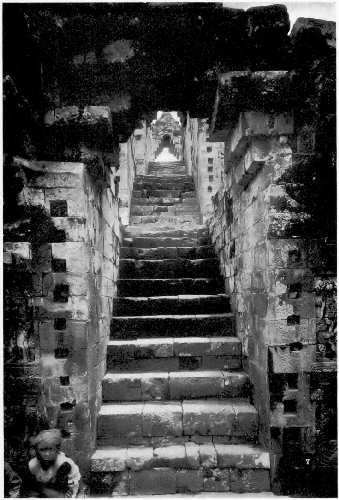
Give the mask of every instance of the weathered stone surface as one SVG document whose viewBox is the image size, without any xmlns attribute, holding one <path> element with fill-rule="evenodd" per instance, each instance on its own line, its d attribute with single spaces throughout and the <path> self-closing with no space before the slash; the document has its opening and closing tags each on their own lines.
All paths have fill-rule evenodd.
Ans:
<svg viewBox="0 0 339 500">
<path fill-rule="evenodd" d="M 204 477 L 204 491 L 209 492 L 226 492 L 230 491 L 230 469 L 225 469 L 221 470 L 216 468 L 209 477 Z"/>
<path fill-rule="evenodd" d="M 127 448 L 107 447 L 108 448 L 100 449 L 96 450 L 96 451 L 91 458 L 91 470 L 94 472 L 119 471 L 122 471 L 126 469 L 127 457 Z"/>
<path fill-rule="evenodd" d="M 233 318 L 232 314 L 224 313 L 226 314 L 202 315 L 187 315 L 183 316 L 177 315 L 159 316 L 161 315 L 153 316 L 114 317 L 111 324 L 111 338 L 133 338 L 142 336 L 145 337 L 154 337 L 169 336 L 174 331 L 180 331 L 181 335 L 186 336 L 191 336 L 193 331 L 195 335 L 210 335 L 219 336 L 232 335 L 233 328 Z"/>
<path fill-rule="evenodd" d="M 270 460 L 268 452 L 263 452 L 263 450 L 249 445 L 231 445 L 215 444 L 215 448 L 217 457 L 218 468 L 256 469 L 259 468 L 270 469 Z"/>
<path fill-rule="evenodd" d="M 71 120 L 76 120 L 79 116 L 79 108 L 76 106 L 65 106 L 61 108 L 56 108 L 53 110 L 47 112 L 44 117 L 44 123 L 47 127 L 53 125 L 57 122 L 61 122 L 65 124 Z"/>
<path fill-rule="evenodd" d="M 205 443 L 207 444 L 202 444 L 199 446 L 200 462 L 201 466 L 207 469 L 214 468 L 218 467 L 217 466 L 217 455 L 215 445 L 212 443 Z"/>
<path fill-rule="evenodd" d="M 164 400 L 169 399 L 169 374 L 160 372 L 158 373 L 144 373 L 141 378 L 142 397 L 144 401 L 149 400 Z"/>
<path fill-rule="evenodd" d="M 32 245 L 28 242 L 4 242 L 3 246 L 4 254 L 10 256 L 8 263 L 11 264 L 13 260 L 13 257 L 28 260 L 32 259 L 31 246 Z"/>
<path fill-rule="evenodd" d="M 290 345 L 269 347 L 269 351 L 272 359 L 272 368 L 274 373 L 295 373 L 300 371 L 305 372 L 310 372 L 315 359 L 316 348 L 315 345 L 303 345 L 301 344 L 296 346 L 292 342 Z"/>
<path fill-rule="evenodd" d="M 260 113 L 283 112 L 289 112 L 291 107 L 291 79 L 288 71 L 282 71 L 278 69 L 272 72 L 271 67 L 269 71 L 241 72 L 231 72 L 219 75 L 219 85 L 214 106 L 213 117 L 211 125 L 211 129 L 213 133 L 226 129 L 236 120 L 243 110 L 252 109 L 248 114 L 254 117 L 256 112 L 260 117 Z M 262 123 L 259 117 L 258 124 Z"/>
<path fill-rule="evenodd" d="M 176 491 L 176 475 L 174 470 L 167 468 L 158 468 L 155 469 L 140 471 L 132 473 L 130 480 L 130 490 L 131 494 L 136 495 L 167 494 L 174 494 Z"/>
<path fill-rule="evenodd" d="M 262 38 L 266 33 L 270 33 L 273 39 L 273 43 L 280 37 L 287 34 L 290 28 L 290 23 L 287 9 L 285 5 L 271 5 L 267 6 L 259 6 L 250 8 L 246 11 L 247 21 L 247 28 L 249 31 L 249 36 L 252 42 L 258 40 L 262 40 Z"/>
<path fill-rule="evenodd" d="M 332 21 L 327 21 L 319 19 L 307 18 L 303 17 L 299 17 L 294 24 L 291 31 L 291 37 L 292 43 L 296 43 L 298 37 L 308 31 L 316 31 L 321 33 L 323 39 L 325 39 L 328 46 L 334 49 L 336 48 L 336 23 Z"/>
<path fill-rule="evenodd" d="M 186 442 L 185 445 L 186 460 L 187 468 L 194 469 L 200 468 L 199 467 L 200 463 L 200 456 L 199 452 L 200 448 L 199 447 L 196 443 L 192 442 Z"/>
<path fill-rule="evenodd" d="M 126 466 L 133 471 L 148 469 L 154 466 L 154 456 L 153 447 L 149 447 L 143 446 L 145 447 L 131 447 L 127 448 Z"/>
<path fill-rule="evenodd" d="M 184 434 L 187 435 L 199 434 L 204 436 L 207 435 L 231 435 L 235 417 L 233 407 L 229 402 L 217 401 L 206 402 L 202 400 L 198 400 L 196 401 L 183 401 L 183 426 Z"/>
<path fill-rule="evenodd" d="M 102 121 L 107 122 L 108 125 L 111 126 L 111 121 L 112 121 L 110 108 L 107 106 L 85 106 L 83 113 L 81 117 L 82 122 L 92 125 L 96 124 Z"/>
<path fill-rule="evenodd" d="M 222 355 L 231 355 L 235 356 L 240 353 L 241 345 L 237 338 L 225 337 L 221 339 L 220 337 L 198 338 L 193 337 L 183 339 L 175 338 L 173 342 L 174 353 L 180 356 L 186 355 L 195 356 L 203 355 L 207 356 L 209 355 L 213 356 Z"/>
<path fill-rule="evenodd" d="M 266 470 L 259 470 L 255 469 L 251 470 L 231 469 L 230 475 L 231 487 L 231 492 L 242 493 L 259 492 L 270 491 L 270 481 L 269 472 Z"/>
<path fill-rule="evenodd" d="M 168 259 L 160 260 L 144 260 L 122 259 L 120 261 L 120 275 L 122 279 L 133 278 L 145 278 L 152 276 L 155 278 L 180 278 L 185 277 L 189 278 L 210 277 L 219 276 L 219 269 L 217 260 L 213 258 L 214 259 L 201 259 L 191 260 L 187 259 L 177 260 Z"/>
<path fill-rule="evenodd" d="M 136 375 L 112 374 L 107 374 L 103 381 L 103 390 L 102 394 L 103 400 L 107 402 L 112 401 L 136 401 L 143 400 L 142 393 L 142 387 L 141 378 Z"/>
<path fill-rule="evenodd" d="M 187 467 L 185 446 L 180 445 L 174 446 L 162 447 L 154 449 L 154 459 L 155 467 L 169 467 L 173 469 L 178 469 Z"/>
<path fill-rule="evenodd" d="M 176 487 L 178 493 L 195 493 L 199 492 L 203 490 L 203 475 L 202 471 L 198 470 L 183 470 L 176 472 Z"/>
<path fill-rule="evenodd" d="M 209 397 L 217 397 L 222 394 L 224 386 L 224 379 L 221 372 L 216 371 L 212 372 L 197 372 L 193 373 L 184 371 L 182 372 L 170 373 L 169 377 L 170 399 L 177 399 Z"/>
<path fill-rule="evenodd" d="M 164 279 L 141 278 L 139 279 L 118 279 L 118 288 L 121 296 L 157 296 L 168 295 L 191 294 L 209 294 L 217 292 L 221 294 L 222 290 L 221 284 L 218 279 L 208 278 L 184 278 Z"/>
<path fill-rule="evenodd" d="M 164 402 L 160 403 L 145 403 L 143 410 L 142 417 L 143 425 L 142 430 L 144 436 L 164 436 L 168 435 L 177 436 L 182 436 L 182 408 L 181 404 L 173 402 Z"/>
<path fill-rule="evenodd" d="M 100 473 L 92 472 L 91 475 L 90 487 L 91 489 L 91 494 L 101 496 L 124 496 L 129 494 L 129 480 L 130 480 L 128 470 L 123 472 L 114 472 L 106 473 L 108 472 Z"/>
<path fill-rule="evenodd" d="M 116 298 L 114 303 L 115 307 L 116 315 L 120 316 L 137 315 L 178 314 L 198 314 L 202 311 L 207 314 L 230 312 L 229 301 L 226 295 L 187 295 L 171 296 L 149 297 L 120 297 Z"/>
<path fill-rule="evenodd" d="M 105 405 L 101 407 L 98 419 L 98 442 L 109 444 L 111 437 L 122 436 L 127 439 L 142 435 L 142 426 L 143 422 L 142 417 L 142 413 L 144 405 L 135 403 L 136 404 L 112 405 Z"/>
</svg>

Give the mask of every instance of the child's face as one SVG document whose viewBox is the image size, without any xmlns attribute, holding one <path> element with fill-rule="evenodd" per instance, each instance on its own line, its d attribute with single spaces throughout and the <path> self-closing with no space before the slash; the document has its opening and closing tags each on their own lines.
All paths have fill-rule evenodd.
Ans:
<svg viewBox="0 0 339 500">
<path fill-rule="evenodd" d="M 47 444 L 42 444 L 42 443 L 37 445 L 36 450 L 37 456 L 42 465 L 48 466 L 53 464 L 56 460 L 58 451 L 56 446 L 49 445 Z"/>
</svg>

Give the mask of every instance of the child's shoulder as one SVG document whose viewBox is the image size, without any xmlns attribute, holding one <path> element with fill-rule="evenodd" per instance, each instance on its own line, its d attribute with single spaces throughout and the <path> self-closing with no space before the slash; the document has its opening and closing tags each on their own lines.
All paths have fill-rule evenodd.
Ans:
<svg viewBox="0 0 339 500">
<path fill-rule="evenodd" d="M 69 457 L 64 454 L 66 453 L 60 452 L 59 451 L 57 458 L 57 466 L 58 468 L 65 463 L 68 463 L 71 467 L 71 472 L 79 472 L 79 469 L 75 462 Z"/>
<path fill-rule="evenodd" d="M 33 472 L 40 468 L 41 467 L 40 464 L 39 460 L 35 457 L 30 460 L 29 459 L 28 466 L 30 471 Z"/>
</svg>

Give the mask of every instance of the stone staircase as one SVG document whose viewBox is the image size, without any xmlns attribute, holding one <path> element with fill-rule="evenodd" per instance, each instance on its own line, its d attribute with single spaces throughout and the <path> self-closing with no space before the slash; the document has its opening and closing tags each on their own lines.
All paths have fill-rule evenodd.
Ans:
<svg viewBox="0 0 339 500">
<path fill-rule="evenodd" d="M 250 385 L 241 363 L 241 342 L 234 336 L 233 320 L 228 297 L 224 294 L 217 261 L 205 227 L 200 224 L 200 215 L 192 178 L 186 175 L 183 163 L 174 162 L 165 164 L 154 163 L 149 165 L 149 174 L 137 177 L 134 186 L 131 213 L 131 225 L 126 228 L 120 256 L 120 276 L 107 353 L 107 372 L 103 381 L 103 403 L 99 413 L 97 433 L 97 449 L 91 460 L 91 487 L 93 495 L 140 495 L 209 492 L 256 492 L 269 490 L 269 454 L 257 445 L 258 415 L 250 400 Z"/>
</svg>

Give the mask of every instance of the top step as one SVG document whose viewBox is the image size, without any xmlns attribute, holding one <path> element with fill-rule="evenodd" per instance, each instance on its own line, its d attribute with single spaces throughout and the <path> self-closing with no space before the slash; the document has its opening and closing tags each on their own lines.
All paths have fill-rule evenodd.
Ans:
<svg viewBox="0 0 339 500">
<path fill-rule="evenodd" d="M 182 174 L 186 174 L 186 167 L 184 163 L 180 162 L 162 162 L 164 163 L 156 162 L 150 162 L 148 168 L 148 173 L 157 176 L 170 175 Z"/>
</svg>

